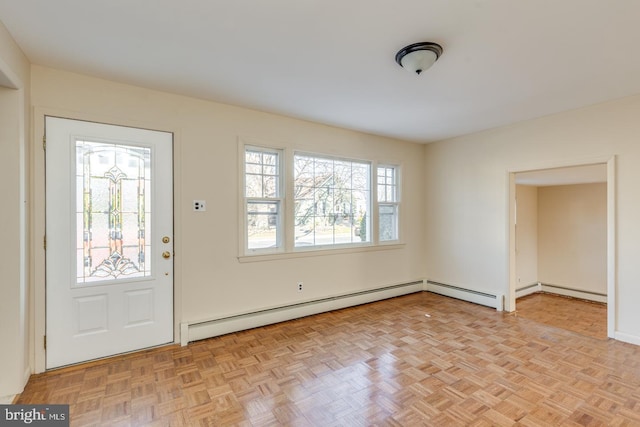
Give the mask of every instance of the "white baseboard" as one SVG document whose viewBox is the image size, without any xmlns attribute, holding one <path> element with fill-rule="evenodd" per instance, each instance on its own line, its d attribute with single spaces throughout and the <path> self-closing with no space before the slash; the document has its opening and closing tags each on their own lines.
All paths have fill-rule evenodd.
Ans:
<svg viewBox="0 0 640 427">
<path fill-rule="evenodd" d="M 552 284 L 541 283 L 541 291 L 555 294 L 577 298 L 585 300 L 603 303 L 607 303 L 607 296 L 602 294 L 571 288 L 561 286 Z"/>
<path fill-rule="evenodd" d="M 516 299 L 519 298 L 539 292 L 542 290 L 541 284 L 539 283 L 535 283 L 516 289 Z"/>
<path fill-rule="evenodd" d="M 498 311 L 503 311 L 504 307 L 504 296 L 501 294 L 494 294 L 446 284 L 432 281 L 427 281 L 425 290 L 434 293 L 486 306 L 494 308 Z"/>
<path fill-rule="evenodd" d="M 637 336 L 620 332 L 615 332 L 614 339 L 624 342 L 636 345 L 640 345 L 640 336 Z"/>
<path fill-rule="evenodd" d="M 23 373 L 23 385 L 22 389 L 24 390 L 24 388 L 27 384 L 31 376 L 32 372 L 30 367 L 28 365 L 25 369 L 25 370 Z"/>
<path fill-rule="evenodd" d="M 22 381 L 22 387 L 18 390 L 14 389 L 13 391 L 21 393 L 24 389 L 30 378 L 31 374 L 31 368 L 27 366 L 23 372 Z M 0 404 L 11 404 L 18 394 L 12 394 L 10 395 L 0 396 Z"/>
<path fill-rule="evenodd" d="M 181 322 L 181 337 L 180 341 L 183 346 L 190 342 L 226 334 L 321 313 L 399 296 L 422 291 L 424 284 L 424 280 L 417 280 L 411 282 L 342 295 L 335 296 L 284 306 L 276 307 L 228 317 L 197 322 Z"/>
<path fill-rule="evenodd" d="M 8 396 L 0 396 L 0 404 L 12 404 L 14 399 L 15 399 L 16 395 L 10 395 Z"/>
</svg>

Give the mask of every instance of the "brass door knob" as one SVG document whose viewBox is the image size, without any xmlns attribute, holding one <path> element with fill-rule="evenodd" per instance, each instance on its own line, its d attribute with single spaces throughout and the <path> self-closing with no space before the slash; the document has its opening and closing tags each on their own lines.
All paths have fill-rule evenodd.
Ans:
<svg viewBox="0 0 640 427">
<path fill-rule="evenodd" d="M 171 253 L 168 251 L 164 251 L 162 254 L 163 258 L 168 259 L 171 257 Z"/>
</svg>

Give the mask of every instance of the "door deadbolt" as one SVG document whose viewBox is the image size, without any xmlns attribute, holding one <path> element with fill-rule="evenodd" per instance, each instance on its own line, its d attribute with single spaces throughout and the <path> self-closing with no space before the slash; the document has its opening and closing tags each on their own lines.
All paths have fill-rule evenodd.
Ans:
<svg viewBox="0 0 640 427">
<path fill-rule="evenodd" d="M 170 238 L 168 236 L 164 236 L 162 239 L 162 242 L 165 243 L 165 244 L 170 242 Z"/>
</svg>

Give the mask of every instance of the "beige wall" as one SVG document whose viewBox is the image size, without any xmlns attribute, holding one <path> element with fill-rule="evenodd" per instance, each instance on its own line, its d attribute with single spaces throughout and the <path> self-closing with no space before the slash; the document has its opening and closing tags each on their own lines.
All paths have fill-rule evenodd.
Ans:
<svg viewBox="0 0 640 427">
<path fill-rule="evenodd" d="M 0 194 L 2 198 L 2 209 L 0 209 L 0 234 L 2 241 L 0 248 L 0 326 L 0 341 L 4 347 L 0 354 L 0 403 L 3 403 L 3 397 L 21 392 L 30 371 L 28 299 L 28 249 L 27 245 L 28 221 L 26 210 L 27 191 L 26 136 L 28 132 L 29 63 L 4 27 L 0 22 L 0 72 L 10 81 L 12 88 L 0 87 Z"/>
<path fill-rule="evenodd" d="M 516 188 L 517 212 L 516 237 L 516 253 L 517 287 L 518 289 L 538 282 L 538 188 L 534 186 L 517 185 Z"/>
<path fill-rule="evenodd" d="M 426 276 L 433 280 L 498 293 L 508 293 L 508 172 L 598 162 L 617 155 L 617 243 L 618 261 L 616 337 L 640 344 L 640 315 L 636 308 L 640 300 L 640 272 L 635 266 L 640 247 L 640 202 L 635 196 L 640 178 L 640 144 L 636 143 L 640 130 L 640 97 L 633 97 L 423 146 L 330 127 L 271 114 L 144 89 L 37 66 L 30 68 L 33 96 L 29 98 L 29 63 L 0 25 L 0 57 L 26 84 L 21 100 L 26 109 L 30 98 L 35 108 L 32 163 L 33 190 L 33 278 L 35 289 L 44 289 L 44 255 L 37 238 L 44 233 L 43 153 L 38 149 L 43 130 L 43 113 L 176 132 L 176 287 L 177 321 L 193 321 L 231 315 L 256 309 L 409 281 Z M 285 147 L 398 163 L 403 166 L 403 233 L 405 245 L 382 251 L 359 251 L 304 257 L 284 257 L 269 261 L 245 263 L 238 262 L 238 137 L 256 138 Z M 26 320 L 25 309 L 4 309 L 21 305 L 26 293 L 20 286 L 19 256 L 13 251 L 2 252 L 2 288 L 4 304 L 0 316 L 0 339 L 24 349 L 24 334 L 10 322 Z M 27 351 L 0 353 L 0 378 L 12 380 L 25 364 Z M 1 177 L 4 182 L 18 179 L 16 150 L 3 142 Z M 19 201 L 15 187 L 8 187 L 2 196 L 13 201 L 1 215 L 2 224 L 12 226 L 20 219 Z M 192 199 L 206 199 L 210 204 L 206 214 L 194 214 L 190 208 Z M 32 314 L 42 323 L 44 302 L 41 291 Z M 17 227 L 7 227 L 9 241 L 18 242 Z M 296 281 L 305 281 L 305 292 L 301 294 L 294 290 Z M 1 117 L 10 116 L 0 100 Z M 42 337 L 37 332 L 34 341 L 38 344 Z"/>
<path fill-rule="evenodd" d="M 607 231 L 607 188 L 606 183 L 571 185 L 540 187 L 538 191 L 538 274 L 539 282 L 603 294 L 607 294 L 607 267 L 606 263 Z"/>
<path fill-rule="evenodd" d="M 176 133 L 175 154 L 176 274 L 178 321 L 196 321 L 227 316 L 259 309 L 421 279 L 424 275 L 424 174 L 423 170 L 424 146 L 340 129 L 285 117 L 126 85 L 37 66 L 32 66 L 33 104 L 36 111 L 35 141 L 40 140 L 42 113 L 171 131 Z M 256 139 L 288 148 L 396 163 L 402 166 L 402 232 L 405 244 L 385 250 L 367 251 L 356 250 L 345 253 L 327 252 L 314 256 L 286 257 L 258 262 L 239 262 L 239 228 L 242 222 L 239 202 L 238 137 Z M 37 151 L 35 178 L 38 186 L 37 202 L 38 224 L 43 224 L 42 199 L 42 153 Z M 205 213 L 193 213 L 191 204 L 193 199 L 204 199 L 209 203 Z M 304 293 L 296 292 L 297 281 L 304 281 Z M 38 267 L 42 269 L 42 259 L 37 259 Z M 41 270 L 37 280 L 43 282 Z"/>
<path fill-rule="evenodd" d="M 607 295 L 607 183 L 593 184 L 545 186 L 541 187 L 520 185 L 516 185 L 517 214 L 516 237 L 516 253 L 517 289 L 537 282 Z"/>
<path fill-rule="evenodd" d="M 432 144 L 426 147 L 427 229 L 428 244 L 425 259 L 429 279 L 507 294 L 509 290 L 508 216 L 509 208 L 509 172 L 533 170 L 570 165 L 601 163 L 616 156 L 616 203 L 615 232 L 617 257 L 616 308 L 614 329 L 616 338 L 640 344 L 640 312 L 637 308 L 640 301 L 640 271 L 637 267 L 637 255 L 640 251 L 640 200 L 637 196 L 640 179 L 640 145 L 638 141 L 640 133 L 640 95 L 618 100 Z"/>
</svg>

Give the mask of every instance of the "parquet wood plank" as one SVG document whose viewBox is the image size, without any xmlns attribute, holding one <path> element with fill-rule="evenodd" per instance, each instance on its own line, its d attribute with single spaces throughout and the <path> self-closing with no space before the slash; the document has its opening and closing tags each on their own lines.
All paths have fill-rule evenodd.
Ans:
<svg viewBox="0 0 640 427">
<path fill-rule="evenodd" d="M 549 325 L 570 330 L 585 335 L 600 339 L 607 339 L 607 308 L 606 304 L 541 292 L 518 298 L 516 302 L 517 315 Z"/>
<path fill-rule="evenodd" d="M 17 403 L 70 403 L 72 426 L 362 426 L 531 426 L 640 425 L 640 347 L 585 335 L 584 331 L 571 331 L 526 318 L 428 293 L 420 293 L 196 342 L 186 347 L 170 346 L 56 370 L 32 377 Z"/>
</svg>

